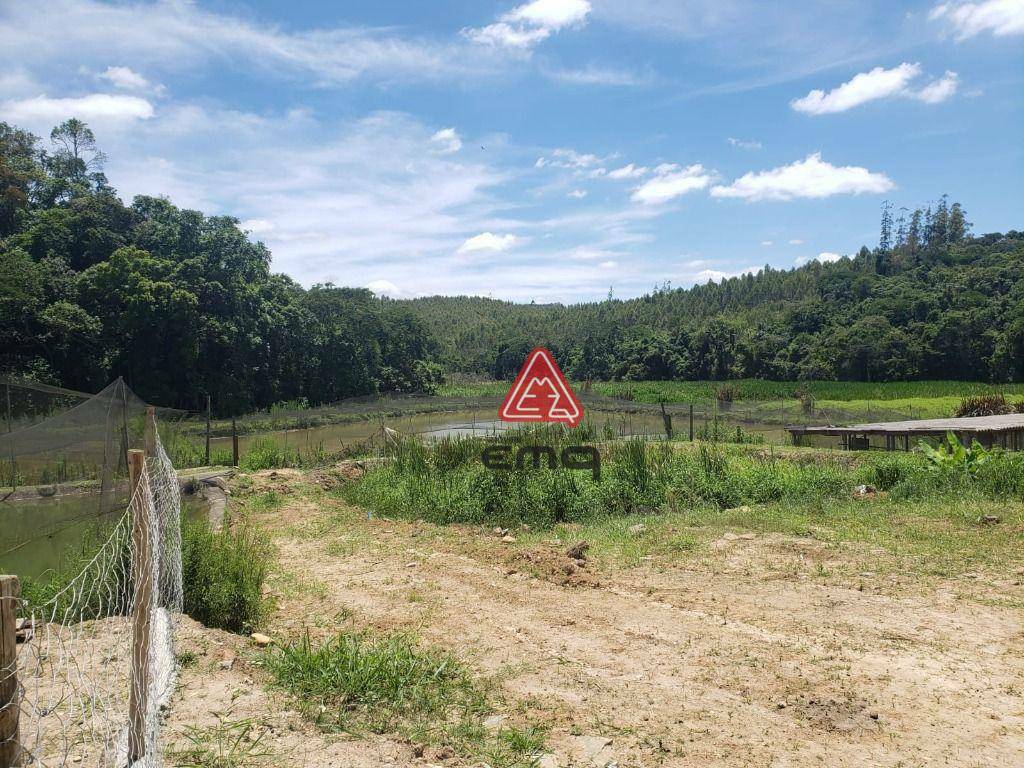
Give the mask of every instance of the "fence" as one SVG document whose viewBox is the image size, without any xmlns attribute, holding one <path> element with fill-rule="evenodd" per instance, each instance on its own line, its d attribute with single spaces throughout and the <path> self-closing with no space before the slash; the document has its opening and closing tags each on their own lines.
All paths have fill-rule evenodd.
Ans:
<svg viewBox="0 0 1024 768">
<path fill-rule="evenodd" d="M 144 449 L 126 452 L 131 491 L 125 510 L 90 556 L 84 557 L 73 571 L 45 585 L 19 582 L 18 577 L 0 576 L 0 768 L 18 765 L 63 766 L 72 764 L 98 768 L 160 765 L 159 735 L 160 711 L 169 701 L 174 682 L 173 632 L 182 608 L 180 520 L 181 511 L 178 478 L 158 436 L 154 409 L 149 408 L 145 416 Z"/>
</svg>

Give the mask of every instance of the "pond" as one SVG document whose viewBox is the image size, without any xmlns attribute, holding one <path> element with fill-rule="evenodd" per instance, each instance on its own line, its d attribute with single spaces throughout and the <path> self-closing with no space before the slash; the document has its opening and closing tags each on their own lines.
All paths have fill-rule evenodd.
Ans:
<svg viewBox="0 0 1024 768">
<path fill-rule="evenodd" d="M 17 575 L 26 578 L 37 578 L 50 569 L 57 568 L 67 554 L 80 552 L 86 542 L 92 541 L 117 521 L 124 512 L 126 499 L 107 514 L 98 514 L 99 501 L 97 494 L 81 493 L 22 501 L 0 503 L 0 573 Z M 206 503 L 196 496 L 182 496 L 183 515 L 195 517 L 205 514 Z"/>
<path fill-rule="evenodd" d="M 496 434 L 515 426 L 497 419 L 494 408 L 390 417 L 385 420 L 368 420 L 300 429 L 280 430 L 239 436 L 239 454 L 244 457 L 255 441 L 268 438 L 285 448 L 296 449 L 304 455 L 319 449 L 327 453 L 336 453 L 380 436 L 382 424 L 404 435 L 416 434 L 428 439 L 440 439 L 446 437 Z M 617 437 L 639 436 L 658 437 L 664 435 L 664 426 L 660 412 L 625 413 L 591 411 L 586 420 L 594 425 L 600 438 L 609 433 Z M 720 433 L 734 433 L 738 425 L 745 433 L 759 435 L 767 443 L 784 443 L 790 440 L 782 425 L 730 419 L 721 414 L 719 425 Z M 211 439 L 211 453 L 231 453 L 231 437 L 216 437 Z M 689 429 L 687 419 L 676 414 L 673 419 L 676 436 L 685 436 Z M 694 426 L 698 432 L 708 424 L 707 418 L 697 417 Z"/>
</svg>

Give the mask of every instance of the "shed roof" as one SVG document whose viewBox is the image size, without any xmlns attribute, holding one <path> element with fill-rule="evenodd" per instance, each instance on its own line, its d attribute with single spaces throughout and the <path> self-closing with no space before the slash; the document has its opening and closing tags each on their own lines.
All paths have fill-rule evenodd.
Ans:
<svg viewBox="0 0 1024 768">
<path fill-rule="evenodd" d="M 845 426 L 789 426 L 788 430 L 795 433 L 836 435 L 847 434 L 942 434 L 949 432 L 993 433 L 1020 430 L 1024 430 L 1024 414 L 1008 414 L 1006 415 L 884 422 L 857 424 Z"/>
</svg>

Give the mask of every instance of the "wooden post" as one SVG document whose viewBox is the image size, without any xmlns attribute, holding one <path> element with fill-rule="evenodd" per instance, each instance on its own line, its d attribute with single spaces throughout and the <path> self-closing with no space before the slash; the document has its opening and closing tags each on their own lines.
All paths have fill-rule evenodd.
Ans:
<svg viewBox="0 0 1024 768">
<path fill-rule="evenodd" d="M 666 437 L 667 440 L 671 441 L 673 436 L 672 433 L 672 421 L 671 416 L 666 411 L 664 401 L 660 403 Z"/>
<path fill-rule="evenodd" d="M 211 396 L 207 394 L 206 422 L 205 441 L 205 465 L 210 466 L 210 452 L 211 430 Z"/>
<path fill-rule="evenodd" d="M 18 764 L 21 753 L 21 747 L 19 739 L 19 723 L 20 707 L 17 678 L 16 616 L 20 594 L 20 583 L 17 576 L 9 575 L 0 575 L 0 768 L 11 768 Z"/>
<path fill-rule="evenodd" d="M 689 403 L 689 441 L 692 442 L 694 441 L 694 407 L 693 403 Z"/>
<path fill-rule="evenodd" d="M 237 429 L 235 417 L 232 417 L 232 448 L 233 466 L 237 467 L 239 464 L 239 447 Z M 307 431 L 307 445 L 308 443 L 308 429 Z"/>
<path fill-rule="evenodd" d="M 134 596 L 132 618 L 132 655 L 129 706 L 128 764 L 133 764 L 146 754 L 147 704 L 149 684 L 150 622 L 153 594 L 153 562 L 150 537 L 150 512 L 141 494 L 145 465 L 145 453 L 140 450 L 130 450 L 129 456 L 132 502 L 132 573 L 134 588 Z"/>
<path fill-rule="evenodd" d="M 144 439 L 145 455 L 153 458 L 156 454 L 156 447 L 157 435 L 155 406 L 147 406 L 146 413 Z"/>
<path fill-rule="evenodd" d="M 8 433 L 13 432 L 13 425 L 11 399 L 10 387 L 10 383 L 6 383 L 6 412 Z M 10 440 L 10 447 L 11 479 L 12 492 L 17 490 L 16 479 L 16 462 L 14 448 L 14 441 Z"/>
</svg>

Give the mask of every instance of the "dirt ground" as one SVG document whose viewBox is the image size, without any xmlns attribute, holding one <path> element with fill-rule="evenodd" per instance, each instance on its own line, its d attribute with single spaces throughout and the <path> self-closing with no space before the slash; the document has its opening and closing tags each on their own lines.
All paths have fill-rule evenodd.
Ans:
<svg viewBox="0 0 1024 768">
<path fill-rule="evenodd" d="M 1024 617 L 1019 609 L 980 599 L 958 578 L 907 589 L 906 579 L 863 572 L 845 585 L 814 578 L 821 567 L 843 561 L 843 551 L 812 540 L 753 534 L 723 536 L 698 558 L 646 562 L 627 568 L 569 558 L 564 540 L 520 545 L 492 531 L 375 520 L 328 497 L 286 497 L 285 504 L 258 516 L 278 546 L 280 568 L 271 585 L 278 603 L 267 633 L 281 640 L 307 631 L 323 636 L 347 626 L 413 630 L 426 641 L 453 650 L 479 673 L 500 679 L 506 718 L 551 726 L 541 766 L 891 766 L 1024 767 Z M 185 623 L 178 645 L 197 657 L 182 673 L 180 690 L 172 705 L 169 742 L 180 741 L 185 727 L 251 717 L 274 754 L 272 764 L 286 766 L 382 766 L 460 763 L 394 737 L 343 738 L 320 735 L 299 717 L 284 696 L 266 689 L 251 641 Z M 1023 595 L 1020 573 L 998 588 Z"/>
</svg>

